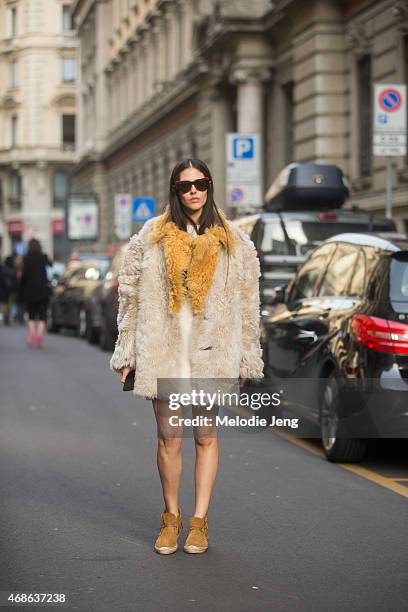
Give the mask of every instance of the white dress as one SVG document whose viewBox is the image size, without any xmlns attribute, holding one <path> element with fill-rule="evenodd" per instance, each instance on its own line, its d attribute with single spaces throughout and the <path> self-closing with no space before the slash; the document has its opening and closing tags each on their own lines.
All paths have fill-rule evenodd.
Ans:
<svg viewBox="0 0 408 612">
<path fill-rule="evenodd" d="M 178 377 L 183 379 L 190 378 L 191 372 L 191 367 L 188 348 L 189 344 L 189 339 L 192 327 L 193 319 L 193 315 L 189 299 L 184 299 L 178 315 L 181 334 L 181 349 L 179 359 L 179 372 Z M 195 229 L 192 225 L 188 224 L 187 226 L 187 230 L 193 237 L 197 236 Z"/>
</svg>

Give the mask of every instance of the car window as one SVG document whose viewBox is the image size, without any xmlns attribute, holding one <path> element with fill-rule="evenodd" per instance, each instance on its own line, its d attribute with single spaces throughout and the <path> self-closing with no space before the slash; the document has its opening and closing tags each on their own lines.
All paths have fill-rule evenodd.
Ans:
<svg viewBox="0 0 408 612">
<path fill-rule="evenodd" d="M 71 286 L 76 284 L 79 281 L 83 280 L 85 277 L 86 268 L 84 268 L 80 267 L 72 273 L 73 274 L 69 277 L 67 281 L 67 285 Z"/>
<path fill-rule="evenodd" d="M 391 260 L 390 273 L 390 296 L 392 300 L 408 302 L 408 252 L 395 254 Z"/>
<path fill-rule="evenodd" d="M 356 263 L 353 272 L 350 285 L 348 292 L 347 292 L 349 296 L 357 297 L 361 297 L 364 293 L 366 277 L 366 260 L 363 249 L 360 249 L 358 255 Z"/>
<path fill-rule="evenodd" d="M 338 296 L 345 295 L 359 252 L 354 245 L 338 244 L 335 252 L 328 266 L 319 290 L 319 295 L 324 296 Z"/>
<path fill-rule="evenodd" d="M 318 286 L 318 281 L 327 264 L 330 259 L 331 254 L 334 248 L 334 244 L 325 244 L 314 252 L 299 270 L 293 283 L 290 293 L 290 301 L 294 301 L 312 297 L 316 294 L 316 290 Z"/>
<path fill-rule="evenodd" d="M 368 222 L 363 220 L 350 222 L 342 221 L 341 220 L 328 222 L 313 220 L 308 221 L 286 219 L 284 222 L 285 233 L 279 220 L 268 220 L 262 223 L 262 232 L 259 231 L 256 225 L 254 229 L 254 235 L 259 242 L 260 246 L 260 250 L 264 253 L 270 253 L 274 255 L 290 255 L 303 256 L 307 255 L 311 252 L 325 240 L 336 234 L 355 232 L 361 233 L 373 230 L 377 231 L 384 230 L 390 231 L 391 226 L 383 224 L 374 221 L 372 229 Z"/>
<path fill-rule="evenodd" d="M 260 238 L 260 248 L 263 253 L 272 253 L 275 255 L 289 255 L 289 248 L 281 223 L 277 221 L 263 223 L 262 231 L 262 235 Z"/>
</svg>

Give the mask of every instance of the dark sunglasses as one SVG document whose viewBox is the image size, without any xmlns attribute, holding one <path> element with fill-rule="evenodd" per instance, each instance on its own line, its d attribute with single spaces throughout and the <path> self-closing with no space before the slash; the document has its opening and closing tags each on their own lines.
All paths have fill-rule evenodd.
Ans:
<svg viewBox="0 0 408 612">
<path fill-rule="evenodd" d="M 188 180 L 180 181 L 176 181 L 175 184 L 176 189 L 181 193 L 185 194 L 191 191 L 193 184 L 197 191 L 203 192 L 207 190 L 211 182 L 207 176 L 203 178 L 197 179 L 194 181 L 186 181 Z"/>
</svg>

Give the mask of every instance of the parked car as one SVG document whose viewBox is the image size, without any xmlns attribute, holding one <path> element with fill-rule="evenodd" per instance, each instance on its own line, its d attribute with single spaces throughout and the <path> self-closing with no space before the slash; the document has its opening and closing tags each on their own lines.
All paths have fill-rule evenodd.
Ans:
<svg viewBox="0 0 408 612">
<path fill-rule="evenodd" d="M 57 286 L 59 280 L 63 275 L 66 269 L 66 265 L 61 262 L 53 262 L 53 266 L 47 266 L 46 270 L 49 283 L 53 287 Z"/>
<path fill-rule="evenodd" d="M 76 330 L 81 337 L 84 337 L 86 333 L 86 318 L 85 301 L 87 296 L 97 285 L 102 277 L 103 278 L 109 265 L 109 259 L 104 259 L 100 258 L 96 260 L 80 261 L 74 264 L 68 265 L 66 270 L 60 279 L 53 291 L 48 310 L 48 316 L 47 327 L 50 332 L 57 332 L 62 328 L 68 328 Z"/>
<path fill-rule="evenodd" d="M 101 320 L 101 296 L 103 289 L 104 280 L 102 278 L 98 283 L 87 295 L 84 302 L 86 326 L 85 337 L 90 344 L 99 344 Z"/>
<path fill-rule="evenodd" d="M 408 437 L 408 238 L 390 239 L 385 235 L 348 233 L 334 236 L 310 253 L 287 288 L 282 287 L 273 291 L 276 305 L 273 312 L 263 317 L 261 325 L 265 367 L 265 379 L 273 386 L 284 381 L 289 384 L 289 395 L 285 399 L 285 407 L 318 429 L 326 457 L 331 461 L 359 461 L 363 458 L 369 437 Z M 297 381 L 291 388 L 290 381 Z"/>
<path fill-rule="evenodd" d="M 260 259 L 262 277 L 260 285 L 262 302 L 265 306 L 270 300 L 274 287 L 287 283 L 292 279 L 298 268 L 305 260 L 309 252 L 329 237 L 344 232 L 395 231 L 394 221 L 372 215 L 356 207 L 340 210 L 349 195 L 348 183 L 340 168 L 333 164 L 293 163 L 285 167 L 278 175 L 265 195 L 264 211 L 254 225 L 251 235 Z"/>
<path fill-rule="evenodd" d="M 263 212 L 255 224 L 250 236 L 257 250 L 260 261 L 261 269 L 260 290 L 262 303 L 267 304 L 270 300 L 274 287 L 287 283 L 292 279 L 300 265 L 304 262 L 311 251 L 329 237 L 342 232 L 379 232 L 396 230 L 394 221 L 379 217 L 373 217 L 364 211 L 345 210 L 313 211 Z"/>
<path fill-rule="evenodd" d="M 118 292 L 119 284 L 118 277 L 120 269 L 127 247 L 127 243 L 124 243 L 114 257 L 102 284 L 98 295 L 99 313 L 99 345 L 102 350 L 113 350 L 118 332 L 117 327 L 118 301 Z"/>
</svg>

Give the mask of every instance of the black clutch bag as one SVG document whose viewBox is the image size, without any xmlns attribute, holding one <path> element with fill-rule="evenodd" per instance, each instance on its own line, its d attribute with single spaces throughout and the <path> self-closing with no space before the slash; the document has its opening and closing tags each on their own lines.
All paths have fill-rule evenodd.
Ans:
<svg viewBox="0 0 408 612">
<path fill-rule="evenodd" d="M 123 385 L 123 391 L 132 391 L 134 387 L 135 379 L 135 370 L 131 370 L 128 374 Z"/>
</svg>

